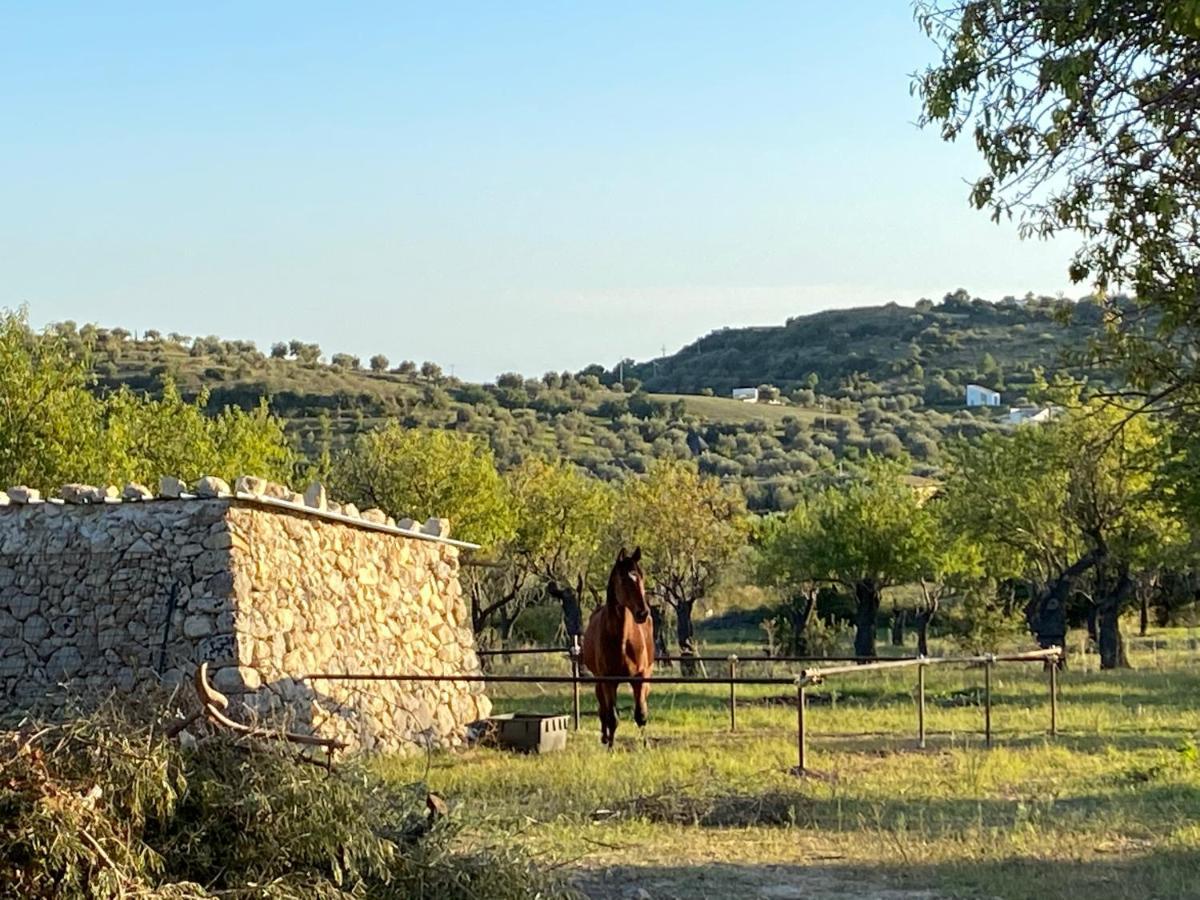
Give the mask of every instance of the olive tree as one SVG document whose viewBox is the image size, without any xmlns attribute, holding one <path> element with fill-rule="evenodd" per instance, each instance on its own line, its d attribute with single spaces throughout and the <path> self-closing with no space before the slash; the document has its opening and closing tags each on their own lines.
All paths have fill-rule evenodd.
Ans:
<svg viewBox="0 0 1200 900">
<path fill-rule="evenodd" d="M 678 642 L 684 657 L 696 654 L 693 613 L 697 601 L 709 595 L 726 569 L 744 548 L 750 528 L 743 495 L 737 489 L 724 486 L 718 478 L 700 475 L 691 463 L 681 461 L 659 461 L 651 464 L 644 476 L 628 478 L 618 495 L 610 546 L 641 546 L 648 585 L 654 597 L 674 608 Z"/>
<path fill-rule="evenodd" d="M 862 474 L 846 483 L 828 487 L 807 503 L 798 505 L 783 519 L 768 529 L 762 545 L 762 572 L 770 583 L 789 591 L 806 591 L 815 603 L 816 587 L 823 583 L 840 585 L 852 595 L 855 608 L 855 655 L 863 657 L 875 657 L 876 623 L 884 589 L 930 577 L 937 541 L 936 522 L 923 497 L 908 483 L 904 464 L 869 457 Z"/>
</svg>

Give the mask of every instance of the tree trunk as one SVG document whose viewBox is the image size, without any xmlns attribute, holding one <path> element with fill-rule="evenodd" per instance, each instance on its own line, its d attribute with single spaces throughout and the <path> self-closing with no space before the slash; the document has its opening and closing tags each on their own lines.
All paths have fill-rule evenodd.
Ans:
<svg viewBox="0 0 1200 900">
<path fill-rule="evenodd" d="M 809 652 L 807 629 L 815 610 L 817 592 L 815 590 L 801 596 L 798 607 L 795 597 L 786 607 L 786 611 L 791 629 L 791 640 L 787 648 L 788 654 L 798 656 L 806 656 Z"/>
<path fill-rule="evenodd" d="M 928 629 L 930 621 L 932 618 L 932 612 L 920 613 L 916 618 L 917 640 L 917 652 L 919 656 L 928 656 Z"/>
<path fill-rule="evenodd" d="M 904 631 L 907 615 L 907 611 L 903 609 L 898 609 L 894 611 L 891 626 L 891 642 L 892 646 L 901 647 L 904 645 Z"/>
<path fill-rule="evenodd" d="M 856 602 L 855 619 L 856 630 L 854 642 L 855 655 L 867 658 L 876 658 L 876 621 L 881 602 L 881 589 L 874 581 L 869 579 L 856 582 L 854 586 Z"/>
<path fill-rule="evenodd" d="M 1147 637 L 1149 621 L 1149 589 L 1140 591 L 1139 634 L 1142 637 Z"/>
<path fill-rule="evenodd" d="M 1097 609 L 1098 626 L 1098 638 L 1097 645 L 1099 650 L 1101 669 L 1131 668 L 1121 632 L 1119 622 L 1121 610 L 1134 585 L 1126 570 L 1120 573 L 1115 589 L 1106 591 L 1093 608 Z"/>
<path fill-rule="evenodd" d="M 656 659 L 663 660 L 657 664 L 668 667 L 672 664 L 669 660 L 669 650 L 667 643 L 665 623 L 661 607 L 657 606 L 650 607 L 652 625 L 654 630 L 654 651 Z"/>
<path fill-rule="evenodd" d="M 1117 604 L 1106 602 L 1099 613 L 1099 635 L 1098 644 L 1101 669 L 1129 668 L 1130 667 L 1119 625 L 1119 609 Z"/>
<path fill-rule="evenodd" d="M 696 661 L 688 658 L 696 655 L 693 620 L 693 611 L 695 600 L 690 598 L 679 601 L 675 606 L 677 639 L 680 647 L 681 665 L 681 674 L 685 676 L 693 676 L 699 673 Z"/>
<path fill-rule="evenodd" d="M 1064 571 L 1055 582 L 1047 586 L 1043 592 L 1033 592 L 1026 610 L 1027 620 L 1041 647 L 1045 649 L 1056 646 L 1065 649 L 1066 643 L 1066 606 L 1074 581 L 1097 562 L 1096 551 L 1090 551 Z M 1066 652 L 1059 657 L 1058 668 L 1066 669 Z"/>
</svg>

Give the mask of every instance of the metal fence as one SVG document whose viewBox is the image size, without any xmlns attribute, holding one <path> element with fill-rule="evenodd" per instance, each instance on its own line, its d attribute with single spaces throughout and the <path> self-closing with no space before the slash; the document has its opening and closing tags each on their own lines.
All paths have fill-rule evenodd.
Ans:
<svg viewBox="0 0 1200 900">
<path fill-rule="evenodd" d="M 797 721 L 797 774 L 807 772 L 806 690 L 835 677 L 894 669 L 917 668 L 917 743 L 920 748 L 926 747 L 925 702 L 925 671 L 928 666 L 959 665 L 983 668 L 984 732 L 986 747 L 992 747 L 992 668 L 999 663 L 1043 663 L 1048 673 L 1049 701 L 1049 734 L 1057 736 L 1058 662 L 1064 651 L 1056 648 L 1017 654 L 991 654 L 957 657 L 913 657 L 864 661 L 851 657 L 853 664 L 831 665 L 805 669 L 792 676 L 740 676 L 736 674 L 737 657 L 712 657 L 708 659 L 730 663 L 729 675 L 712 677 L 652 676 L 643 680 L 648 683 L 663 685 L 729 685 L 730 731 L 736 731 L 736 688 L 740 685 L 792 686 L 796 691 Z M 313 681 L 355 681 L 454 682 L 497 684 L 570 684 L 572 688 L 573 723 L 576 731 L 580 728 L 580 685 L 601 683 L 627 683 L 638 680 L 623 676 L 595 676 L 582 673 L 578 646 L 566 651 L 560 649 L 532 648 L 523 653 L 567 653 L 571 662 L 571 675 L 536 674 L 532 675 L 456 674 L 448 675 L 373 673 L 314 673 L 303 677 Z M 847 658 L 797 658 L 763 657 L 762 661 L 780 662 L 797 661 L 839 662 Z M 503 651 L 510 654 L 521 651 Z"/>
</svg>

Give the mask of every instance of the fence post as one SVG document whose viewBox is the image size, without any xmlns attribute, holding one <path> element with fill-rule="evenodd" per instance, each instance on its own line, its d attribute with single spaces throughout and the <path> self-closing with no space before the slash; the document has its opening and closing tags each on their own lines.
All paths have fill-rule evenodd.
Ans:
<svg viewBox="0 0 1200 900">
<path fill-rule="evenodd" d="M 797 775 L 804 775 L 806 771 L 806 708 L 805 685 L 806 675 L 802 672 L 797 679 L 797 714 L 798 736 L 798 760 Z"/>
<path fill-rule="evenodd" d="M 575 732 L 580 729 L 580 703 L 579 690 L 580 656 L 579 635 L 572 635 L 572 645 L 569 651 L 570 655 L 572 675 L 572 683 L 573 723 Z"/>
<path fill-rule="evenodd" d="M 925 702 L 925 666 L 923 662 L 918 665 L 918 704 L 917 708 L 918 718 L 918 745 L 919 749 L 926 749 Z"/>
<path fill-rule="evenodd" d="M 729 689 L 729 708 L 730 732 L 736 732 L 737 727 L 736 716 L 736 686 L 734 682 L 736 675 L 738 658 L 736 654 L 731 654 L 728 659 L 729 673 L 730 680 Z"/>
<path fill-rule="evenodd" d="M 993 658 L 993 654 L 988 654 L 984 663 L 984 692 L 985 714 L 985 744 L 989 749 L 992 745 L 991 713 L 992 711 L 991 688 L 991 678 Z"/>
<path fill-rule="evenodd" d="M 1058 732 L 1057 725 L 1057 673 L 1060 658 L 1050 659 L 1049 676 L 1050 702 L 1050 735 L 1055 738 Z"/>
</svg>

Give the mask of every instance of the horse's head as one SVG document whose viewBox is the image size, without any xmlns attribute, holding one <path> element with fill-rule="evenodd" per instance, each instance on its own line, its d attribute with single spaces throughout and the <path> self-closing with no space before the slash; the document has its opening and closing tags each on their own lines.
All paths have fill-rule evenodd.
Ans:
<svg viewBox="0 0 1200 900">
<path fill-rule="evenodd" d="M 631 611 L 636 622 L 640 624 L 646 622 L 650 615 L 650 610 L 645 593 L 644 576 L 640 566 L 641 552 L 639 547 L 629 554 L 622 546 L 610 575 L 608 585 L 608 602 Z"/>
</svg>

